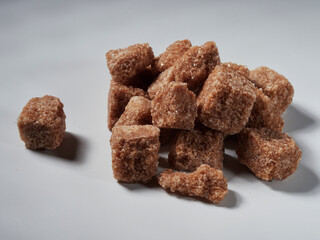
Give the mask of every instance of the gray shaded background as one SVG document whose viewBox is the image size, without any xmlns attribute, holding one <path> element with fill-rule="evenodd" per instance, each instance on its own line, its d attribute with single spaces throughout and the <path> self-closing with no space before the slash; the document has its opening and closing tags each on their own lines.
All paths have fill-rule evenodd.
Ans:
<svg viewBox="0 0 320 240">
<path fill-rule="evenodd" d="M 220 1 L 89 1 L 0 1 L 0 154 L 0 239 L 211 239 L 320 239 L 319 223 L 320 209 L 319 186 L 320 172 L 319 123 L 320 115 L 319 78 L 320 6 L 319 1 Z M 283 182 L 264 182 L 257 179 L 244 167 L 236 162 L 231 142 L 227 144 L 224 172 L 229 181 L 230 192 L 221 205 L 216 206 L 166 193 L 157 186 L 121 185 L 112 178 L 110 148 L 108 142 L 111 134 L 106 130 L 106 106 L 110 77 L 107 69 L 104 55 L 106 51 L 127 46 L 136 43 L 149 42 L 157 56 L 174 40 L 189 38 L 195 46 L 213 39 L 217 43 L 222 61 L 230 61 L 246 65 L 251 69 L 263 64 L 285 75 L 295 87 L 295 100 L 285 114 L 285 130 L 296 139 L 303 152 L 303 158 L 296 173 Z M 64 104 L 67 117 L 67 135 L 61 147 L 55 151 L 27 151 L 18 135 L 16 120 L 23 107 L 30 98 L 46 94 L 56 95 Z M 166 158 L 165 150 L 161 155 Z"/>
</svg>

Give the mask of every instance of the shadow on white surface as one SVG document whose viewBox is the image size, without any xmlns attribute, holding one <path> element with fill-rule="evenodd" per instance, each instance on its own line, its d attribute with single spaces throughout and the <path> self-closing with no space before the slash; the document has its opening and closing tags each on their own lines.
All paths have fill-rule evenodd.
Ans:
<svg viewBox="0 0 320 240">
<path fill-rule="evenodd" d="M 319 179 L 317 175 L 311 169 L 306 166 L 302 164 L 301 163 L 298 167 L 297 171 L 286 179 L 281 181 L 277 181 L 267 182 L 263 181 L 263 183 L 270 187 L 274 190 L 279 191 L 290 193 L 307 193 L 312 192 L 318 187 L 319 183 Z"/>
<path fill-rule="evenodd" d="M 224 156 L 223 171 L 225 176 L 228 180 L 229 183 L 235 176 L 238 176 L 238 178 L 241 174 L 241 178 L 246 179 L 251 181 L 254 177 L 255 178 L 254 176 L 247 167 L 239 163 L 237 159 L 227 154 L 224 154 Z"/>
<path fill-rule="evenodd" d="M 317 119 L 309 113 L 308 113 L 304 110 L 293 104 L 291 104 L 287 109 L 283 115 L 283 118 L 285 123 L 283 131 L 289 133 L 289 134 L 293 132 L 303 130 L 310 127 L 317 125 L 318 123 Z"/>
<path fill-rule="evenodd" d="M 224 200 L 219 204 L 217 205 L 218 207 L 231 208 L 237 208 L 241 204 L 242 200 L 239 194 L 236 192 L 232 190 L 228 189 L 228 193 Z"/>
<path fill-rule="evenodd" d="M 120 185 L 124 187 L 128 190 L 133 191 L 148 191 L 150 189 L 160 188 L 160 187 L 157 181 L 156 177 L 154 177 L 150 182 L 146 183 L 131 183 L 133 184 L 118 182 L 119 184 Z"/>
<path fill-rule="evenodd" d="M 66 133 L 63 140 L 61 144 L 57 149 L 51 150 L 34 150 L 34 152 L 54 157 L 65 160 L 69 162 L 75 163 L 79 164 L 84 162 L 83 152 L 87 147 L 88 143 L 87 142 L 84 138 L 69 132 L 66 132 Z"/>
</svg>

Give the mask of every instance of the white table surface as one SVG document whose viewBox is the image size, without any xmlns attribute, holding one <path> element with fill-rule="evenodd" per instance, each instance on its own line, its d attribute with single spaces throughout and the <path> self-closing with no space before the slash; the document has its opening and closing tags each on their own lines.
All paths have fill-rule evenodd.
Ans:
<svg viewBox="0 0 320 240">
<path fill-rule="evenodd" d="M 319 55 L 320 29 L 320 1 L 268 1 L 262 2 L 224 1 L 187 1 L 183 2 L 159 1 L 91 1 L 87 3 L 83 1 L 0 1 L 0 8 L 0 231 L 0 239 L 56 239 L 266 239 L 320 239 L 320 233 L 320 143 L 320 93 Z M 136 43 L 149 42 L 157 56 L 174 40 L 189 38 L 195 46 L 211 40 L 217 43 L 222 61 L 230 61 L 246 65 L 251 69 L 264 64 L 289 78 L 295 89 L 294 101 L 285 114 L 285 131 L 294 137 L 304 154 L 297 172 L 282 182 L 265 182 L 257 179 L 234 159 L 234 151 L 227 149 L 224 172 L 228 179 L 229 193 L 224 201 L 218 206 L 167 193 L 157 186 L 129 185 L 120 185 L 112 178 L 111 159 L 109 142 L 110 134 L 106 129 L 107 97 L 110 79 L 104 55 L 107 50 L 124 47 Z M 16 128 L 16 120 L 23 107 L 31 97 L 49 94 L 59 97 L 65 106 L 68 134 L 59 150 L 41 152 L 26 150 Z"/>
</svg>

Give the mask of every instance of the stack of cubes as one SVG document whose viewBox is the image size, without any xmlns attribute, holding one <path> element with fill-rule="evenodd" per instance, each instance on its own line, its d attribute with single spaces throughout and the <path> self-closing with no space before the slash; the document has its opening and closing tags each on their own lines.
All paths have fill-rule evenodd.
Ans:
<svg viewBox="0 0 320 240">
<path fill-rule="evenodd" d="M 292 85 L 285 77 L 266 67 L 260 67 L 251 71 L 245 66 L 232 63 L 221 63 L 216 44 L 212 41 L 199 46 L 192 46 L 189 40 L 175 41 L 159 57 L 154 57 L 152 49 L 148 44 L 136 44 L 124 49 L 112 50 L 106 54 L 108 66 L 112 77 L 108 100 L 108 128 L 113 133 L 110 141 L 112 149 L 112 164 L 114 176 L 118 181 L 130 183 L 151 181 L 157 173 L 159 145 L 167 144 L 170 139 L 174 139 L 168 159 L 173 169 L 192 173 L 176 172 L 168 169 L 158 176 L 159 183 L 163 188 L 189 195 L 206 197 L 209 201 L 219 203 L 227 193 L 227 182 L 222 173 L 224 150 L 224 139 L 230 135 L 237 135 L 239 140 L 236 152 L 240 162 L 245 165 L 259 178 L 264 180 L 285 179 L 295 171 L 301 158 L 301 152 L 292 138 L 282 132 L 284 122 L 281 116 L 292 101 L 294 91 Z"/>
</svg>

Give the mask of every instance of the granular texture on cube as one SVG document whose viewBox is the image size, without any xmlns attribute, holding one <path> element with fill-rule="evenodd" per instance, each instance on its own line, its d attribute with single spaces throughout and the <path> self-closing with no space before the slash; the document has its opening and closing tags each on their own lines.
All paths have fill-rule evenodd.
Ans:
<svg viewBox="0 0 320 240">
<path fill-rule="evenodd" d="M 190 41 L 188 40 L 181 40 L 175 42 L 168 47 L 167 47 L 166 51 L 161 54 L 158 58 L 156 58 L 152 65 L 152 68 L 154 71 L 159 73 L 164 71 L 174 65 L 175 62 L 181 57 L 182 57 L 185 52 L 188 51 L 191 46 L 192 46 Z"/>
<path fill-rule="evenodd" d="M 157 93 L 167 86 L 169 83 L 174 81 L 174 70 L 172 66 L 161 73 L 151 85 L 149 86 L 148 91 L 148 92 L 150 99 L 153 99 Z"/>
<path fill-rule="evenodd" d="M 159 137 L 160 131 L 157 127 L 149 125 L 137 126 L 136 124 L 131 126 L 125 126 L 113 127 L 112 134 L 110 141 L 112 152 L 112 166 L 114 178 L 121 182 L 131 183 L 138 182 L 148 182 L 157 174 L 158 158 L 158 153 L 160 146 Z"/>
<path fill-rule="evenodd" d="M 266 93 L 272 88 L 271 86 L 272 84 L 276 85 L 278 80 L 273 82 L 272 78 L 278 78 L 276 77 L 271 77 L 272 73 L 276 76 L 280 75 L 272 70 L 265 67 L 260 67 L 250 72 L 249 78 L 256 86 L 256 100 L 252 109 L 252 110 L 247 127 L 260 129 L 265 127 L 277 131 L 281 132 L 284 124 L 284 122 L 281 115 L 285 108 L 281 107 L 279 108 L 275 98 L 271 99 Z M 291 84 L 284 78 L 280 77 L 282 85 L 286 85 L 288 83 L 290 88 Z M 291 97 L 290 103 L 292 100 L 292 95 L 290 93 Z M 289 89 L 288 93 L 292 91 Z M 286 103 L 289 105 L 289 102 Z"/>
<path fill-rule="evenodd" d="M 196 128 L 190 131 L 184 130 L 178 131 L 175 141 L 168 158 L 169 162 L 175 169 L 185 171 L 195 171 L 199 166 L 203 164 L 207 164 L 212 167 L 217 169 L 221 169 L 223 165 L 223 158 L 224 148 L 223 144 L 224 138 L 223 134 L 217 131 L 208 128 L 202 127 L 204 128 Z"/>
<path fill-rule="evenodd" d="M 146 98 L 148 98 L 148 94 L 144 91 L 142 89 L 131 87 L 133 86 L 126 86 L 118 83 L 112 80 L 110 86 L 108 97 L 108 129 L 111 131 L 114 126 L 124 111 L 127 104 L 131 98 L 131 97 L 136 96 L 142 96 Z"/>
<path fill-rule="evenodd" d="M 197 168 L 197 170 L 191 173 L 175 172 L 168 169 L 162 172 L 159 177 L 159 183 L 162 188 L 185 195 L 201 197 L 208 199 L 211 203 L 220 203 L 224 199 L 228 192 L 227 187 L 227 181 L 222 172 L 223 171 L 212 168 L 208 165 L 204 164 Z"/>
<path fill-rule="evenodd" d="M 279 180 L 285 179 L 296 171 L 299 162 L 301 158 L 301 152 L 294 140 L 285 133 L 280 133 L 267 128 L 257 129 L 247 128 L 241 132 L 238 137 L 238 145 L 236 150 L 239 162 L 245 165 L 259 178 L 268 181 L 270 181 L 274 179 Z"/>
<path fill-rule="evenodd" d="M 239 74 L 231 68 L 223 64 L 217 66 L 208 77 L 197 99 L 198 111 L 198 117 L 201 123 L 208 127 L 222 132 L 228 135 L 236 134 L 242 130 L 248 121 L 253 106 L 256 99 L 255 88 L 253 84 L 243 76 Z"/>
<path fill-rule="evenodd" d="M 265 67 L 258 67 L 250 72 L 250 79 L 257 87 L 262 88 L 263 92 L 269 97 L 274 107 L 274 110 L 280 112 L 278 113 L 283 113 L 293 100 L 294 90 L 291 84 L 284 76 L 269 68 Z"/>
<path fill-rule="evenodd" d="M 26 104 L 19 116 L 17 123 L 21 139 L 25 142 L 26 148 L 33 149 L 54 149 L 58 147 L 61 143 L 65 134 L 66 125 L 65 120 L 66 116 L 63 110 L 63 105 L 59 99 L 53 96 L 46 95 L 40 98 L 39 97 L 33 98 Z"/>
<path fill-rule="evenodd" d="M 136 44 L 123 49 L 111 50 L 107 52 L 106 56 L 107 60 L 107 64 L 113 79 L 118 82 L 123 84 L 127 84 L 131 79 L 139 73 L 144 70 L 153 62 L 154 56 L 152 49 L 147 42 L 143 44 Z"/>
<path fill-rule="evenodd" d="M 215 43 L 212 41 L 208 42 L 201 46 L 194 46 L 189 49 L 182 57 L 178 59 L 174 65 L 175 81 L 180 82 L 184 82 L 188 84 L 189 89 L 196 92 L 203 84 L 206 79 L 210 73 L 215 67 L 216 65 L 220 64 L 220 59 L 218 50 Z"/>
<path fill-rule="evenodd" d="M 224 65 L 224 66 L 229 68 L 233 71 L 234 71 L 248 79 L 250 75 L 250 71 L 247 67 L 243 65 L 239 65 L 234 63 L 228 62 L 222 64 Z"/>
<path fill-rule="evenodd" d="M 271 129 L 277 131 L 281 132 L 284 124 L 284 122 L 279 112 L 274 110 L 274 107 L 269 97 L 265 95 L 261 89 L 257 88 L 256 89 L 256 100 L 253 106 L 249 120 L 247 124 L 247 127 L 254 128 L 262 128 L 266 127 Z"/>
<path fill-rule="evenodd" d="M 117 122 L 115 126 L 115 127 L 120 126 L 141 125 L 151 125 L 152 123 L 151 110 L 151 104 L 150 100 L 146 99 L 145 97 L 139 96 L 133 96 L 129 101 L 129 102 L 125 108 L 125 110 Z"/>
<path fill-rule="evenodd" d="M 151 102 L 151 107 L 152 121 L 154 125 L 160 128 L 170 128 L 191 130 L 194 126 L 194 122 L 197 115 L 196 97 L 194 93 L 188 90 L 187 85 L 184 83 L 170 82 L 168 86 L 161 91 L 157 93 L 155 97 Z"/>
</svg>

